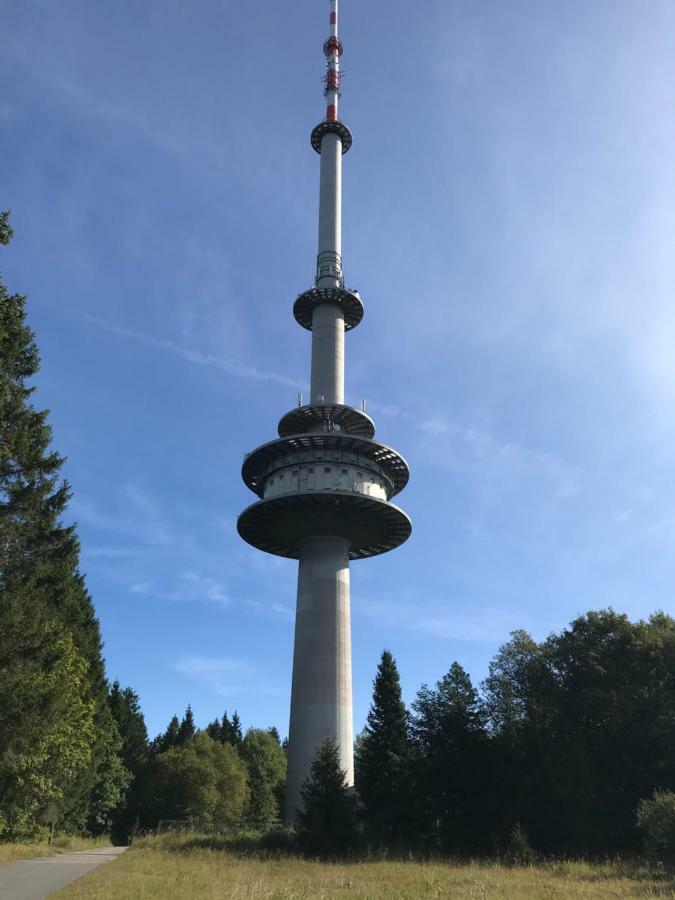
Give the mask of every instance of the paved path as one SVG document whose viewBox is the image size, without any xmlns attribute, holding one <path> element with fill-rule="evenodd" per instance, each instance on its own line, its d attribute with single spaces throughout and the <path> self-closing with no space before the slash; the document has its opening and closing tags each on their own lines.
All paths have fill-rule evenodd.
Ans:
<svg viewBox="0 0 675 900">
<path fill-rule="evenodd" d="M 0 865 L 0 899 L 5 900 L 42 900 L 102 864 L 114 859 L 127 849 L 126 847 L 106 847 L 85 851 L 65 853 L 50 857 L 18 861 Z"/>
</svg>

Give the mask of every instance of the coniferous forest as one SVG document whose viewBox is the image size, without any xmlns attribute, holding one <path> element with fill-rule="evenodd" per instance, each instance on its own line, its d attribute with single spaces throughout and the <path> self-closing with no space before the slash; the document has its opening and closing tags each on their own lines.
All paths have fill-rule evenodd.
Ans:
<svg viewBox="0 0 675 900">
<path fill-rule="evenodd" d="M 420 853 L 505 856 L 524 862 L 539 855 L 639 854 L 645 845 L 667 862 L 675 852 L 675 620 L 662 612 L 637 623 L 610 609 L 580 615 L 564 630 L 538 643 L 523 631 L 513 632 L 493 659 L 485 683 L 475 686 L 460 664 L 449 660 L 447 673 L 433 686 L 423 685 L 408 709 L 403 703 L 396 661 L 385 650 L 376 672 L 368 720 L 356 743 L 356 793 L 346 789 L 332 744 L 321 747 L 305 788 L 299 838 L 312 853 L 335 853 L 360 847 Z M 121 843 L 164 822 L 191 823 L 203 829 L 266 828 L 280 824 L 286 766 L 285 745 L 275 728 L 243 728 L 237 711 L 207 724 L 196 723 L 190 707 L 153 740 L 148 737 L 140 699 L 132 688 L 107 682 L 98 623 L 80 568 L 78 535 L 68 520 L 69 486 L 62 476 L 63 457 L 52 447 L 47 412 L 32 405 L 33 380 L 40 366 L 35 338 L 26 321 L 26 298 L 0 285 L 0 841 L 35 839 L 53 825 L 63 832 L 110 834 Z M 12 233 L 7 212 L 0 217 L 0 243 L 9 244 Z M 256 721 L 256 709 L 248 709 L 246 719 Z"/>
</svg>

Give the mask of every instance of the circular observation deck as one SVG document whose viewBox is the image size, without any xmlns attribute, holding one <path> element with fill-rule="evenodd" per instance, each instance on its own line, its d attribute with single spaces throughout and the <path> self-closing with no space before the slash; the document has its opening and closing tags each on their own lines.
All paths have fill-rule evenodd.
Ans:
<svg viewBox="0 0 675 900">
<path fill-rule="evenodd" d="M 283 438 L 298 434 L 323 426 L 325 433 L 337 431 L 351 435 L 372 439 L 375 433 L 375 425 L 371 418 L 364 412 L 345 405 L 330 404 L 332 405 L 311 404 L 297 407 L 285 414 L 279 422 L 278 431 L 279 436 Z"/>
<path fill-rule="evenodd" d="M 320 288 L 313 287 L 298 296 L 293 307 L 293 313 L 296 320 L 301 326 L 311 331 L 313 314 L 316 307 L 322 304 L 334 304 L 343 310 L 345 331 L 349 331 L 358 325 L 363 319 L 364 309 L 362 301 L 358 292 L 340 287 Z"/>
<path fill-rule="evenodd" d="M 347 153 L 352 146 L 353 138 L 350 130 L 345 124 L 338 120 L 324 120 L 313 128 L 310 139 L 312 147 L 317 153 L 321 154 L 321 145 L 324 135 L 331 133 L 336 134 L 340 139 L 342 147 L 342 154 Z"/>
<path fill-rule="evenodd" d="M 265 444 L 248 454 L 242 466 L 242 477 L 247 486 L 260 497 L 268 497 L 272 494 L 287 493 L 304 494 L 307 490 L 322 492 L 335 488 L 346 496 L 353 494 L 369 494 L 387 501 L 404 488 L 410 478 L 407 462 L 394 449 L 373 440 L 339 432 L 317 432 L 291 435 Z"/>
<path fill-rule="evenodd" d="M 384 553 L 396 548 L 406 541 L 412 530 L 411 520 L 401 509 L 385 501 L 362 495 L 348 495 L 335 491 L 291 494 L 258 501 L 242 512 L 237 521 L 238 532 L 243 539 L 256 548 L 278 556 L 297 559 L 301 542 L 307 538 L 323 535 L 342 537 L 350 543 L 349 556 L 351 560 L 366 558 Z"/>
</svg>

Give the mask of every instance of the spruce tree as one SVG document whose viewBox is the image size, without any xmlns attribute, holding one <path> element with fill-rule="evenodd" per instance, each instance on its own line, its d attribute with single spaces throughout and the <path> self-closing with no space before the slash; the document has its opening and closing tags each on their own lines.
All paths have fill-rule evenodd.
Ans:
<svg viewBox="0 0 675 900">
<path fill-rule="evenodd" d="M 121 758 L 130 775 L 131 780 L 124 797 L 113 817 L 113 837 L 117 841 L 126 843 L 130 836 L 138 825 L 142 815 L 145 791 L 149 768 L 149 751 L 147 730 L 138 695 L 130 688 L 122 689 L 117 680 L 110 689 L 110 707 L 121 737 Z"/>
<path fill-rule="evenodd" d="M 437 837 L 443 850 L 450 852 L 471 852 L 480 848 L 488 838 L 486 827 L 486 810 L 487 738 L 483 708 L 467 673 L 455 662 L 433 691 L 426 686 L 421 688 L 413 705 L 415 712 L 413 730 L 417 747 L 418 790 L 425 805 L 426 823 L 438 822 Z"/>
<path fill-rule="evenodd" d="M 221 724 L 217 717 L 216 719 L 211 722 L 207 724 L 205 731 L 208 736 L 213 740 L 221 742 Z"/>
<path fill-rule="evenodd" d="M 69 826 L 101 828 L 118 799 L 126 775 L 115 761 L 120 739 L 109 711 L 100 635 L 91 600 L 79 570 L 79 544 L 74 526 L 63 525 L 71 490 L 60 474 L 64 459 L 50 447 L 51 434 L 46 411 L 37 411 L 30 403 L 34 388 L 30 383 L 39 369 L 39 357 L 34 335 L 26 324 L 26 298 L 9 292 L 0 281 L 0 596 L 0 817 L 8 834 L 17 828 L 28 829 L 45 806 L 57 811 L 63 822 Z M 72 754 L 66 743 L 60 750 L 70 761 L 70 773 L 63 783 L 55 774 L 58 767 L 44 772 L 37 749 L 57 722 L 67 726 L 64 709 L 77 710 L 77 724 L 66 730 L 73 738 Z M 0 244 L 8 244 L 12 234 L 7 212 L 0 215 Z M 91 734 L 82 750 L 74 749 L 91 728 L 83 719 L 84 709 L 94 719 Z M 70 674 L 54 685 L 47 675 L 59 669 Z M 53 657 L 57 650 L 64 654 L 59 661 Z"/>
<path fill-rule="evenodd" d="M 405 837 L 406 827 L 409 823 L 410 806 L 407 788 L 410 751 L 408 728 L 408 715 L 402 699 L 399 675 L 393 656 L 389 651 L 383 651 L 373 686 L 373 698 L 365 728 L 357 744 L 355 762 L 357 792 L 363 805 L 364 815 L 370 836 L 377 841 L 388 843 Z"/>
<path fill-rule="evenodd" d="M 167 727 L 166 731 L 158 735 L 152 743 L 152 750 L 154 754 L 162 753 L 179 745 L 180 720 L 174 713 Z"/>
<path fill-rule="evenodd" d="M 243 738 L 242 728 L 239 716 L 235 709 L 231 722 L 229 731 L 230 731 L 229 741 L 235 749 L 238 749 L 241 745 Z"/>
<path fill-rule="evenodd" d="M 298 811 L 298 823 L 302 845 L 307 852 L 327 856 L 342 854 L 355 847 L 357 836 L 354 798 L 346 783 L 346 773 L 341 769 L 338 749 L 334 740 L 328 739 L 318 749 L 311 766 L 310 775 L 301 789 L 302 809 Z"/>
<path fill-rule="evenodd" d="M 232 726 L 225 709 L 221 723 L 219 740 L 223 743 L 231 743 Z"/>
<path fill-rule="evenodd" d="M 196 727 L 192 710 L 190 705 L 187 706 L 183 719 L 180 724 L 177 740 L 178 746 L 183 746 L 196 732 Z"/>
</svg>

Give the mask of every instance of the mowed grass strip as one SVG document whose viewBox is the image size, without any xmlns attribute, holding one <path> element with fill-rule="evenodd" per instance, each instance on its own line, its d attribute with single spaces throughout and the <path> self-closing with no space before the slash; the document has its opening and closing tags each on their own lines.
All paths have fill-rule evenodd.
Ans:
<svg viewBox="0 0 675 900">
<path fill-rule="evenodd" d="M 507 867 L 494 863 L 413 862 L 383 861 L 343 863 L 320 862 L 287 855 L 244 854 L 228 849 L 211 849 L 194 840 L 164 842 L 160 839 L 144 839 L 117 860 L 91 873 L 55 896 L 61 898 L 96 898 L 100 900 L 185 900 L 192 898 L 251 900 L 317 900 L 346 897 L 367 900 L 434 898 L 505 898 L 512 900 L 532 898 L 634 898 L 657 897 L 675 898 L 675 880 L 619 864 L 559 863 L 528 867 Z"/>
<path fill-rule="evenodd" d="M 110 846 L 109 838 L 88 838 L 57 836 L 51 846 L 47 842 L 31 843 L 0 843 L 0 864 L 20 860 L 45 857 L 67 852 L 72 852 L 106 846 Z"/>
</svg>

